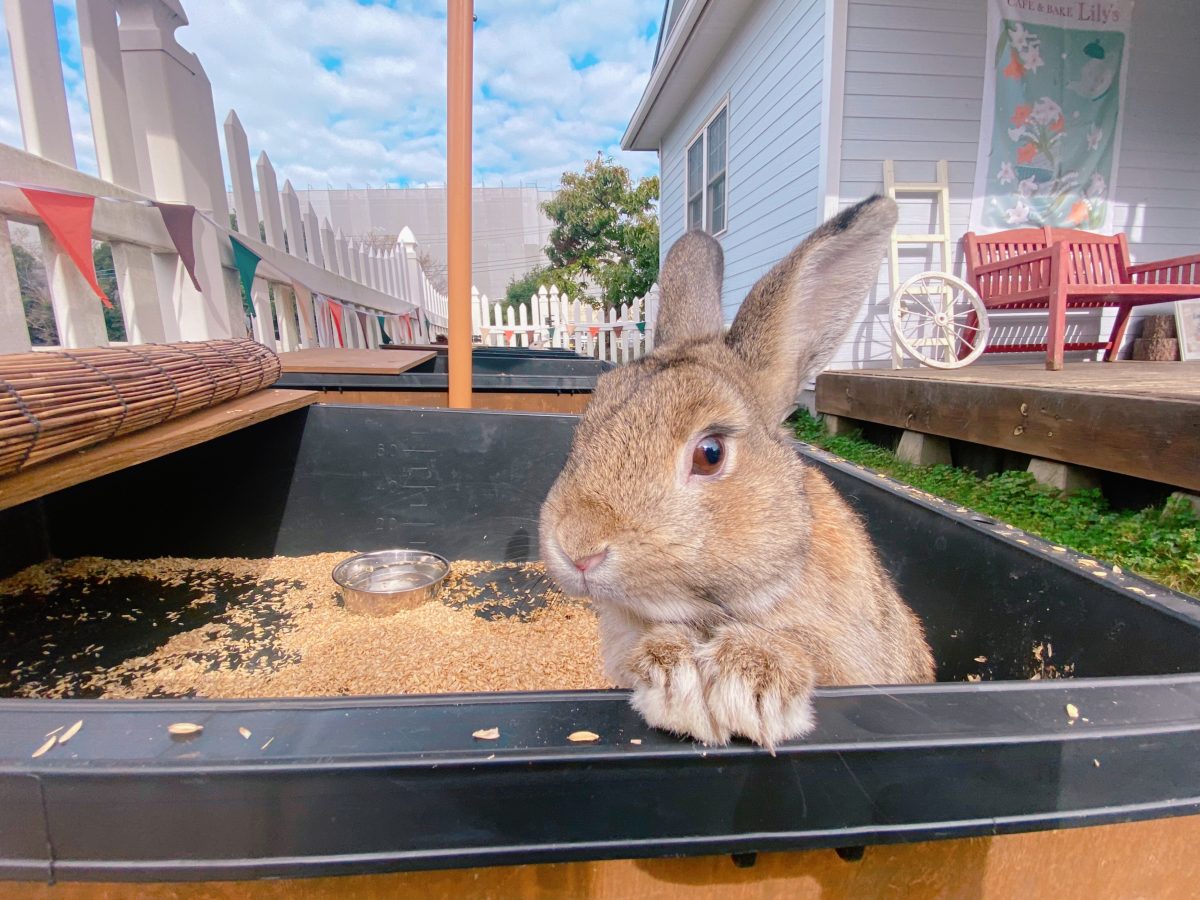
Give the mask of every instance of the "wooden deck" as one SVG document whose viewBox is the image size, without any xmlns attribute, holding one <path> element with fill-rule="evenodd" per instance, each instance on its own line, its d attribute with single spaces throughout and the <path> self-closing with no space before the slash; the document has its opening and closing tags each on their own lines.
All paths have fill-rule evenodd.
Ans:
<svg viewBox="0 0 1200 900">
<path fill-rule="evenodd" d="M 817 412 L 883 424 L 1006 449 L 1038 457 L 1130 475 L 1200 492 L 1200 362 L 1158 363 L 1123 361 L 1112 363 L 1073 364 L 1058 372 L 1046 371 L 1041 363 L 1022 365 L 976 365 L 954 370 L 915 369 L 825 372 L 816 381 Z"/>
</svg>

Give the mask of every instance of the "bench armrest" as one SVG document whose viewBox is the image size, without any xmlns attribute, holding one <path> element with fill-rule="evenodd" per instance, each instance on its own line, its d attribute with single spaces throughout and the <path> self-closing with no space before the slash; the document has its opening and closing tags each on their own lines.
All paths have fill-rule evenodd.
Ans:
<svg viewBox="0 0 1200 900">
<path fill-rule="evenodd" d="M 1130 266 L 1127 271 L 1133 282 L 1137 284 L 1200 284 L 1200 254 L 1155 261 Z"/>
</svg>

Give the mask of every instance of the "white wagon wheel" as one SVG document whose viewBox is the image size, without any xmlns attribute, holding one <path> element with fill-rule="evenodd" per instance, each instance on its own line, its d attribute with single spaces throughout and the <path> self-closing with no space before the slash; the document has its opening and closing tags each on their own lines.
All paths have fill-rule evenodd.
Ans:
<svg viewBox="0 0 1200 900">
<path fill-rule="evenodd" d="M 962 367 L 976 360 L 984 352 L 989 328 L 985 306 L 975 291 L 965 281 L 946 273 L 927 271 L 911 277 L 894 294 L 891 301 L 891 320 L 894 336 L 907 353 L 924 365 L 946 369 Z"/>
</svg>

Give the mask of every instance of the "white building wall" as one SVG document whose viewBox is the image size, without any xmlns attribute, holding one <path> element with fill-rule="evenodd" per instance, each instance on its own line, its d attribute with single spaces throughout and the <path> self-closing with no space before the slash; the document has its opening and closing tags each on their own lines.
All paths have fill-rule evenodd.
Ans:
<svg viewBox="0 0 1200 900">
<path fill-rule="evenodd" d="M 660 237 L 663 255 L 685 230 L 685 149 L 705 121 L 728 96 L 727 229 L 721 237 L 726 263 L 722 302 L 728 322 L 754 282 L 819 223 L 818 165 L 824 0 L 769 0 L 759 4 L 726 48 L 665 136 L 660 149 L 661 174 Z"/>
<path fill-rule="evenodd" d="M 899 181 L 932 181 L 936 159 L 947 159 L 950 173 L 952 233 L 955 243 L 955 273 L 966 272 L 958 241 L 967 229 L 978 144 L 986 44 L 986 0 L 849 0 L 839 205 L 846 205 L 882 189 L 882 162 L 891 157 Z M 1159 1 L 1135 5 L 1112 227 L 1128 234 L 1134 259 L 1144 261 L 1200 251 L 1200 63 L 1194 44 L 1200 33 L 1200 4 Z M 877 367 L 891 365 L 887 270 L 885 266 L 848 339 L 831 364 L 832 368 Z M 902 258 L 902 277 L 941 263 L 920 250 L 911 250 Z M 912 203 L 902 210 L 902 222 L 929 224 L 929 203 Z M 1098 325 L 1094 313 L 1071 314 L 1069 326 L 1094 335 Z M 993 323 L 1032 323 L 1043 329 L 1046 316 L 1020 317 L 996 315 Z M 982 357 L 985 362 L 1031 361 L 1036 356 L 1008 354 Z M 1137 314 L 1171 309 L 1144 306 Z"/>
</svg>

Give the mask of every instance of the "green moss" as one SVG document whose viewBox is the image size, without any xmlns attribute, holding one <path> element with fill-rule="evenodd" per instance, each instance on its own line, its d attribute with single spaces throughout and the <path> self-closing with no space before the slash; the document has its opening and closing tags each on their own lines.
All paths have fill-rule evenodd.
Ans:
<svg viewBox="0 0 1200 900">
<path fill-rule="evenodd" d="M 801 410 L 791 421 L 798 438 L 853 462 L 879 470 L 917 488 L 975 510 L 1051 541 L 1106 561 L 1180 591 L 1200 597 L 1200 522 L 1186 503 L 1170 503 L 1137 511 L 1111 509 L 1099 490 L 1086 490 L 1067 496 L 1035 482 L 1028 472 L 1012 471 L 981 477 L 967 470 L 943 465 L 922 468 L 899 461 L 894 454 L 857 436 L 828 436 L 821 421 Z"/>
</svg>

